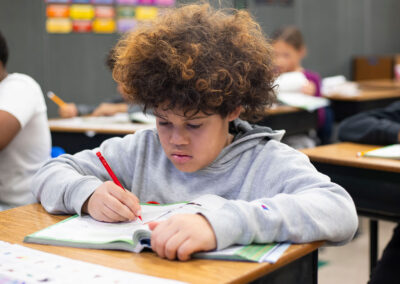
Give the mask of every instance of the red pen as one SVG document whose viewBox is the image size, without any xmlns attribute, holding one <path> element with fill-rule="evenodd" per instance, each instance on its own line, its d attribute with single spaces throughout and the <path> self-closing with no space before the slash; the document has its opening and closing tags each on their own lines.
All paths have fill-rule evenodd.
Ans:
<svg viewBox="0 0 400 284">
<path fill-rule="evenodd" d="M 125 189 L 119 181 L 118 179 L 105 159 L 102 155 L 100 151 L 99 150 L 96 154 L 100 160 L 106 170 L 112 179 L 115 184 L 119 186 L 125 191 L 126 191 Z M 143 221 L 141 216 L 139 214 L 138 218 L 142 221 Z"/>
</svg>

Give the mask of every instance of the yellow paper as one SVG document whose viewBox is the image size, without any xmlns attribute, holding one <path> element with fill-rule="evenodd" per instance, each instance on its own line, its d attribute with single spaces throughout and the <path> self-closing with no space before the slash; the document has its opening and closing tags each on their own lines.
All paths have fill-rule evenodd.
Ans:
<svg viewBox="0 0 400 284">
<path fill-rule="evenodd" d="M 99 18 L 98 18 L 93 21 L 93 31 L 97 33 L 112 33 L 115 31 L 116 27 L 115 21 L 113 19 Z"/>
<path fill-rule="evenodd" d="M 153 20 L 157 17 L 158 13 L 158 8 L 154 7 L 142 6 L 140 6 L 136 8 L 136 19 L 141 21 L 142 20 Z"/>
<path fill-rule="evenodd" d="M 70 8 L 70 17 L 73 19 L 84 19 L 89 20 L 93 18 L 95 13 L 95 11 L 92 5 L 79 5 L 75 4 L 77 5 L 71 5 Z"/>
<path fill-rule="evenodd" d="M 48 33 L 70 33 L 72 30 L 72 23 L 70 19 L 62 18 L 48 18 L 46 22 L 46 29 Z"/>
</svg>

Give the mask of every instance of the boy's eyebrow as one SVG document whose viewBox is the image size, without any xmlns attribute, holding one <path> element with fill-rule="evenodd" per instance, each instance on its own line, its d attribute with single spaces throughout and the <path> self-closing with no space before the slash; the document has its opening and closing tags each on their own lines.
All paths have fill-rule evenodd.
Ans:
<svg viewBox="0 0 400 284">
<path fill-rule="evenodd" d="M 184 118 L 184 120 L 189 121 L 187 120 L 191 120 L 202 119 L 208 117 L 207 115 L 202 115 L 204 116 L 200 115 L 199 116 L 187 117 Z"/>
<path fill-rule="evenodd" d="M 191 120 L 202 119 L 208 117 L 208 115 L 198 115 L 196 116 L 188 117 L 184 117 L 184 120 L 187 121 Z M 153 114 L 157 117 L 167 120 L 167 117 L 160 114 L 156 112 L 153 112 Z"/>
</svg>

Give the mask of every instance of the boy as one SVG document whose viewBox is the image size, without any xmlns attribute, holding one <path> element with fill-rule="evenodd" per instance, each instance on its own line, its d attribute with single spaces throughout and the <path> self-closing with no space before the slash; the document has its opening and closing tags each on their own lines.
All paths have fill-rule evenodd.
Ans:
<svg viewBox="0 0 400 284">
<path fill-rule="evenodd" d="M 113 138 L 103 143 L 99 148 L 128 192 L 123 191 L 110 181 L 107 173 L 96 156 L 96 150 L 80 152 L 73 156 L 65 155 L 45 165 L 37 175 L 33 187 L 34 193 L 50 213 L 87 213 L 97 220 L 115 222 L 135 219 L 141 213 L 139 202 L 156 201 L 163 203 L 190 200 L 205 194 L 215 194 L 230 200 L 217 212 L 203 215 L 195 214 L 177 215 L 163 222 L 150 224 L 152 249 L 162 258 L 188 260 L 193 252 L 224 248 L 234 244 L 264 243 L 274 241 L 306 242 L 324 239 L 338 244 L 351 240 L 357 226 L 357 217 L 353 202 L 343 188 L 330 182 L 328 177 L 318 173 L 304 155 L 278 142 L 283 133 L 252 125 L 237 117 L 252 118 L 264 112 L 265 107 L 273 101 L 273 76 L 270 47 L 259 27 L 246 11 L 236 11 L 232 14 L 214 10 L 207 5 L 188 5 L 167 13 L 150 26 L 134 31 L 121 41 L 116 48 L 117 60 L 113 76 L 133 102 L 154 110 L 157 120 L 157 130 L 142 131 L 124 138 Z"/>
<path fill-rule="evenodd" d="M 35 172 L 50 158 L 51 146 L 51 139 L 47 119 L 46 106 L 40 86 L 30 77 L 26 75 L 18 73 L 7 74 L 6 66 L 8 59 L 8 50 L 6 40 L 0 32 L 0 210 L 4 210 L 16 206 L 35 202 L 35 198 L 29 189 L 30 183 Z"/>
<path fill-rule="evenodd" d="M 339 138 L 344 141 L 348 141 L 361 143 L 387 145 L 400 143 L 400 101 L 397 101 L 383 109 L 372 110 L 355 115 L 348 118 L 342 122 L 339 128 Z M 398 260 L 400 256 L 400 224 L 394 230 L 392 238 L 386 247 L 381 258 L 371 275 L 369 284 L 382 283 L 400 283 L 400 275 L 398 271 Z"/>
</svg>

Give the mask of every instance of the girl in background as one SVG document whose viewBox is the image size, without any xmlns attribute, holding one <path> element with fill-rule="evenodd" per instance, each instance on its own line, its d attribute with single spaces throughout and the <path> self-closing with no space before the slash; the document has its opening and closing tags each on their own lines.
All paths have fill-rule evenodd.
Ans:
<svg viewBox="0 0 400 284">
<path fill-rule="evenodd" d="M 274 52 L 275 52 L 275 63 L 277 68 L 278 74 L 289 72 L 302 72 L 307 79 L 307 83 L 301 88 L 301 92 L 308 95 L 320 97 L 321 95 L 320 88 L 321 90 L 321 80 L 319 75 L 309 70 L 304 69 L 301 64 L 302 60 L 306 56 L 307 52 L 302 34 L 298 28 L 289 26 L 290 27 L 285 27 L 274 32 L 272 36 Z M 328 108 L 323 108 L 318 110 L 318 127 L 317 131 L 321 144 L 327 144 L 330 142 L 333 120 L 332 111 Z"/>
</svg>

